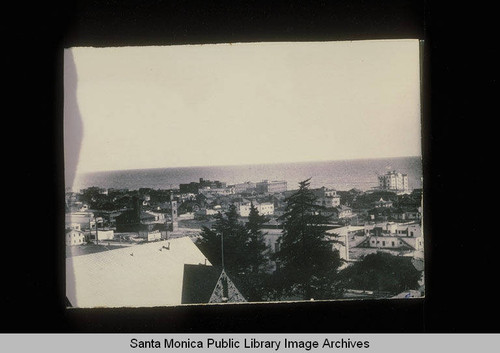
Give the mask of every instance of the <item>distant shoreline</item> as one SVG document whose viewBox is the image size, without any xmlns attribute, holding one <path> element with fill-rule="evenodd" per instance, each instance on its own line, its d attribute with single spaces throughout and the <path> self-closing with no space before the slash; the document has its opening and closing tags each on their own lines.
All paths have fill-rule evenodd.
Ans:
<svg viewBox="0 0 500 353">
<path fill-rule="evenodd" d="M 205 165 L 187 166 L 165 167 L 137 168 L 129 169 L 101 170 L 84 172 L 80 173 L 81 176 L 85 176 L 100 173 L 126 172 L 141 171 L 150 171 L 170 169 L 182 169 L 205 168 L 216 168 L 239 167 L 268 166 L 273 165 L 273 166 L 282 165 L 326 163 L 364 161 L 385 160 L 415 158 L 421 159 L 421 156 L 401 156 L 397 157 L 366 158 L 339 159 L 337 160 L 322 160 L 306 161 L 288 162 L 266 163 L 241 164 L 229 165 Z"/>
<path fill-rule="evenodd" d="M 256 182 L 263 180 L 287 180 L 289 190 L 295 189 L 299 181 L 311 178 L 311 187 L 327 186 L 339 190 L 347 190 L 355 188 L 365 191 L 377 186 L 378 182 L 377 176 L 385 173 L 390 170 L 395 170 L 402 173 L 408 174 L 410 188 L 422 188 L 422 159 L 418 156 L 384 158 L 302 162 L 224 166 L 180 167 L 156 168 L 91 172 L 78 174 L 72 185 L 65 185 L 75 191 L 86 187 L 95 186 L 105 188 L 123 188 L 134 190 L 141 188 L 164 189 L 177 189 L 181 183 L 197 182 L 201 178 L 208 180 L 218 180 L 229 184 L 241 183 L 249 181 Z"/>
</svg>

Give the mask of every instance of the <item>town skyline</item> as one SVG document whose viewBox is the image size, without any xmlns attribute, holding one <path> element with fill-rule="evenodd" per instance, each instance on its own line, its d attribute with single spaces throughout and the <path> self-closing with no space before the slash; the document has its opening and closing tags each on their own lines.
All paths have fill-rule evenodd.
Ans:
<svg viewBox="0 0 500 353">
<path fill-rule="evenodd" d="M 314 298 L 326 300 L 413 297 L 422 297 L 425 292 L 423 280 L 423 235 L 421 226 L 422 208 L 422 189 L 411 189 L 407 174 L 392 171 L 378 177 L 378 187 L 366 192 L 358 189 L 343 191 L 323 186 L 313 188 L 308 180 L 301 181 L 299 189 L 291 189 L 286 180 L 279 180 L 230 184 L 225 180 L 199 178 L 181 184 L 176 189 L 128 188 L 103 188 L 92 186 L 76 192 L 66 192 L 66 292 L 69 305 L 78 307 L 165 306 L 198 303 L 271 302 Z M 314 286 L 299 290 L 292 285 L 290 291 L 283 292 L 277 279 L 282 277 L 283 263 L 277 256 L 288 260 L 287 253 L 279 249 L 304 242 L 289 242 L 293 236 L 297 217 L 309 217 L 317 223 L 299 222 L 307 225 L 307 238 L 317 236 L 321 244 L 306 251 L 323 251 L 322 261 L 332 269 L 323 273 L 324 281 L 331 281 L 325 288 Z M 365 258 L 368 264 L 372 260 L 385 262 L 389 268 L 373 268 L 383 280 L 381 285 L 375 285 L 352 272 L 364 266 Z M 287 270 L 289 278 L 303 272 L 291 257 Z M 140 286 L 142 294 L 130 290 L 130 283 L 147 283 L 148 287 Z M 299 214 L 291 209 L 299 202 Z M 307 204 L 311 211 L 304 212 L 302 204 Z M 225 253 L 221 247 L 221 236 L 224 240 Z M 201 286 L 199 275 L 207 282 Z"/>
</svg>

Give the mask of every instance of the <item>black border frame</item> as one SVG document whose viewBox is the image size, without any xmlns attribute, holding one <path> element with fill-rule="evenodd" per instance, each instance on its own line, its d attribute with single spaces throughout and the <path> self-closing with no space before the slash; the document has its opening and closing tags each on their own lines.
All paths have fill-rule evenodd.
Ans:
<svg viewBox="0 0 500 353">
<path fill-rule="evenodd" d="M 447 8 L 417 0 L 347 1 L 240 1 L 153 1 L 149 2 L 109 0 L 105 2 L 89 1 L 59 2 L 34 6 L 21 11 L 23 24 L 15 26 L 11 53 L 21 53 L 20 59 L 10 54 L 8 64 L 19 65 L 11 90 L 21 94 L 20 99 L 12 101 L 22 118 L 19 126 L 27 153 L 13 156 L 18 173 L 13 216 L 4 229 L 15 232 L 20 224 L 34 237 L 30 244 L 19 245 L 18 240 L 6 240 L 4 249 L 19 249 L 3 265 L 7 287 L 1 293 L 0 302 L 8 315 L 2 321 L 0 332 L 51 333 L 89 332 L 102 333 L 162 332 L 169 333 L 211 332 L 356 333 L 493 332 L 496 328 L 481 319 L 481 315 L 496 307 L 473 289 L 480 286 L 479 277 L 464 289 L 464 275 L 469 281 L 477 272 L 457 265 L 469 253 L 464 247 L 465 241 L 460 226 L 443 222 L 451 214 L 449 201 L 458 201 L 453 191 L 454 184 L 446 184 L 452 175 L 453 165 L 461 158 L 451 154 L 449 135 L 462 128 L 448 125 L 453 114 L 447 107 L 456 90 L 446 91 L 455 82 L 449 51 L 458 41 L 449 41 L 451 30 L 442 21 L 449 13 Z M 249 304 L 139 309 L 65 309 L 64 292 L 64 248 L 59 240 L 64 216 L 63 197 L 62 102 L 62 49 L 73 46 L 162 45 L 231 42 L 392 39 L 415 38 L 423 40 L 422 122 L 424 173 L 424 230 L 426 238 L 426 298 L 413 300 L 379 300 L 285 304 Z M 37 202 L 36 213 L 26 206 Z M 33 98 L 27 102 L 25 94 L 33 93 Z"/>
</svg>

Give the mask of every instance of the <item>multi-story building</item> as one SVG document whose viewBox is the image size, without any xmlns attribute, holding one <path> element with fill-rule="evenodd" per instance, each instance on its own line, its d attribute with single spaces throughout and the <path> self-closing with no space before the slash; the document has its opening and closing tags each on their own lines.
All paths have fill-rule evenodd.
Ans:
<svg viewBox="0 0 500 353">
<path fill-rule="evenodd" d="M 273 215 L 274 213 L 274 204 L 269 202 L 265 202 L 263 203 L 254 203 L 254 207 L 256 208 L 260 215 Z M 237 203 L 235 204 L 238 215 L 242 217 L 248 217 L 250 213 L 251 206 L 251 202 L 243 202 L 241 203 Z"/>
<path fill-rule="evenodd" d="M 323 187 L 322 187 L 318 189 L 313 189 L 311 190 L 317 198 L 315 202 L 316 205 L 332 208 L 330 207 L 336 207 L 340 206 L 340 197 L 335 189 L 331 189 Z"/>
<path fill-rule="evenodd" d="M 225 182 L 205 180 L 201 178 L 200 177 L 199 182 L 192 182 L 188 184 L 180 184 L 179 186 L 180 192 L 181 194 L 188 193 L 198 194 L 199 193 L 201 189 L 225 189 L 227 185 L 226 184 Z"/>
<path fill-rule="evenodd" d="M 343 205 L 341 205 L 334 208 L 332 208 L 331 212 L 334 218 L 339 220 L 342 219 L 346 219 L 352 217 L 352 210 L 350 207 Z"/>
<path fill-rule="evenodd" d="M 423 250 L 423 238 L 420 223 L 407 223 L 401 224 L 389 222 L 380 224 L 368 225 L 365 226 L 364 233 L 367 239 L 363 245 L 372 248 L 403 248 L 417 250 Z"/>
<path fill-rule="evenodd" d="M 379 181 L 379 188 L 383 190 L 393 191 L 399 193 L 409 193 L 408 175 L 400 173 L 395 171 L 392 171 L 378 177 Z"/>
<path fill-rule="evenodd" d="M 257 205 L 257 209 L 260 215 L 273 215 L 274 213 L 274 204 L 269 202 L 264 202 L 266 203 L 261 203 Z"/>
<path fill-rule="evenodd" d="M 333 197 L 338 196 L 337 193 L 337 191 L 335 189 L 327 188 L 323 186 L 323 187 L 315 189 L 311 189 L 311 192 L 314 193 L 315 196 L 319 198 L 329 197 Z"/>
<path fill-rule="evenodd" d="M 262 182 L 258 182 L 256 185 L 256 191 L 259 193 L 266 193 L 270 194 L 283 192 L 287 191 L 287 182 L 285 181 L 273 181 L 263 180 Z"/>
<path fill-rule="evenodd" d="M 256 183 L 254 183 L 249 181 L 247 182 L 236 184 L 234 186 L 235 193 L 250 192 L 255 191 L 256 187 Z"/>
<path fill-rule="evenodd" d="M 209 187 L 206 187 L 199 189 L 199 193 L 200 193 L 207 197 L 224 196 L 231 195 L 235 194 L 235 190 L 234 187 L 214 188 Z"/>
<path fill-rule="evenodd" d="M 69 246 L 82 245 L 85 241 L 85 236 L 83 232 L 79 230 L 75 229 L 70 229 L 66 231 L 66 236 L 65 234 L 66 240 L 66 245 Z"/>
</svg>

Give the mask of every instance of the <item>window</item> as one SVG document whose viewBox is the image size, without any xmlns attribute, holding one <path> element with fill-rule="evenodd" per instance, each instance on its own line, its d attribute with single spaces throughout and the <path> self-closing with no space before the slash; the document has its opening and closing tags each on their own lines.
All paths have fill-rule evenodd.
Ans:
<svg viewBox="0 0 500 353">
<path fill-rule="evenodd" d="M 393 247 L 395 246 L 395 242 L 393 240 L 391 243 L 392 248 Z"/>
</svg>

